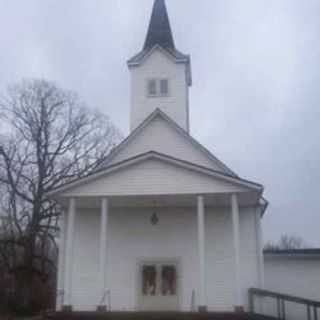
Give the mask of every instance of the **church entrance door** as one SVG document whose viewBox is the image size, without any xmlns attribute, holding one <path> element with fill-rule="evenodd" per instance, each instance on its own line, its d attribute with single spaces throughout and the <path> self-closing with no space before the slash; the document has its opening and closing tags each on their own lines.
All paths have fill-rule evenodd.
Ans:
<svg viewBox="0 0 320 320">
<path fill-rule="evenodd" d="M 178 295 L 179 297 L 178 274 L 178 263 L 175 261 L 150 261 L 146 262 L 139 263 L 139 309 L 143 311 L 177 311 L 179 302 Z"/>
</svg>

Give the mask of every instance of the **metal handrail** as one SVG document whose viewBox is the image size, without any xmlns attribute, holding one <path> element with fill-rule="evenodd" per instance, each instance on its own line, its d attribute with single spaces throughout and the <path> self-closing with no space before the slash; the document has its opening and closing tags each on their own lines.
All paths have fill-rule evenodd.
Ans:
<svg viewBox="0 0 320 320">
<path fill-rule="evenodd" d="M 64 300 L 65 290 L 63 289 L 57 289 L 56 295 L 56 299 L 59 299 L 60 296 L 61 298 L 60 304 L 61 308 L 63 307 Z"/>
<path fill-rule="evenodd" d="M 108 302 L 107 307 L 110 312 L 111 310 L 111 291 L 112 290 L 108 289 Z"/>
<path fill-rule="evenodd" d="M 107 299 L 107 303 L 106 306 L 108 311 L 111 311 L 111 291 L 110 289 L 106 289 L 105 291 L 104 289 L 104 292 L 100 301 L 100 306 L 104 306 L 106 302 Z"/>
<path fill-rule="evenodd" d="M 190 306 L 191 312 L 195 312 L 196 311 L 196 307 L 195 302 L 196 304 L 195 299 L 195 291 L 193 288 L 191 295 L 191 308 Z"/>
<path fill-rule="evenodd" d="M 276 292 L 272 291 L 253 288 L 249 289 L 249 306 L 250 312 L 255 313 L 254 297 L 267 297 L 276 299 L 277 303 L 277 311 L 278 319 L 286 320 L 286 307 L 285 302 L 291 302 L 304 305 L 306 306 L 307 320 L 311 320 L 311 311 L 313 308 L 313 319 L 318 320 L 318 308 L 320 308 L 320 301 L 313 300 Z"/>
</svg>

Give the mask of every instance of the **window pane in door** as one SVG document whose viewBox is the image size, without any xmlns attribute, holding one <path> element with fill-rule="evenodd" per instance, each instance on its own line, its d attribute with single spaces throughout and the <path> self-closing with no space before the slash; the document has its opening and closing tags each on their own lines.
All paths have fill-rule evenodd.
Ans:
<svg viewBox="0 0 320 320">
<path fill-rule="evenodd" d="M 156 292 L 156 266 L 152 265 L 146 266 L 148 265 L 142 267 L 142 292 L 144 296 L 155 296 Z"/>
<path fill-rule="evenodd" d="M 165 296 L 171 296 L 176 295 L 176 289 L 177 284 L 176 273 L 176 267 L 172 265 L 164 266 L 163 265 L 161 275 L 162 291 L 162 295 Z"/>
</svg>

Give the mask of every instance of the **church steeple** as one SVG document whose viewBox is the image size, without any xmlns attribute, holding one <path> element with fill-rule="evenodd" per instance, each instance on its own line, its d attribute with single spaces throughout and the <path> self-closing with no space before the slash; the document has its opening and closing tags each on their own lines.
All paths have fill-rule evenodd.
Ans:
<svg viewBox="0 0 320 320">
<path fill-rule="evenodd" d="M 190 56 L 184 54 L 176 49 L 171 29 L 167 10 L 165 0 L 154 0 L 151 17 L 144 45 L 141 51 L 127 61 L 131 76 L 131 98 L 130 127 L 132 131 L 139 126 L 154 110 L 159 109 L 166 114 L 182 128 L 188 132 L 189 130 L 189 88 L 192 84 L 191 67 Z"/>
<path fill-rule="evenodd" d="M 169 19 L 165 2 L 165 0 L 155 0 L 150 21 L 148 30 L 144 46 L 144 50 L 152 49 L 155 45 L 158 45 L 165 49 L 175 49 L 175 47 L 171 29 Z"/>
</svg>

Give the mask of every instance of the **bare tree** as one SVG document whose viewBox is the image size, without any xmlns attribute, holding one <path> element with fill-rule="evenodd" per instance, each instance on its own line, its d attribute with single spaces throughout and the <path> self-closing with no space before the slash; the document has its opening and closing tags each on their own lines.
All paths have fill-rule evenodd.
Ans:
<svg viewBox="0 0 320 320">
<path fill-rule="evenodd" d="M 282 235 L 279 241 L 275 243 L 270 242 L 266 243 L 265 248 L 267 250 L 281 250 L 300 249 L 305 248 L 306 246 L 303 240 L 303 239 L 298 236 L 292 235 Z"/>
<path fill-rule="evenodd" d="M 50 270 L 55 267 L 54 258 L 52 254 L 56 248 L 55 238 L 58 230 L 57 223 L 61 211 L 56 204 L 46 197 L 46 193 L 71 179 L 84 176 L 96 169 L 114 146 L 120 140 L 120 135 L 106 115 L 87 109 L 75 94 L 61 89 L 49 82 L 42 80 L 28 80 L 9 89 L 7 94 L 0 102 L 0 129 L 6 128 L 0 137 L 0 212 L 5 218 L 2 224 L 2 236 L 0 240 L 0 258 L 6 265 L 7 270 L 14 275 L 19 285 L 19 302 L 26 307 L 30 307 L 35 300 L 32 293 L 32 283 L 37 280 L 47 281 Z"/>
</svg>

